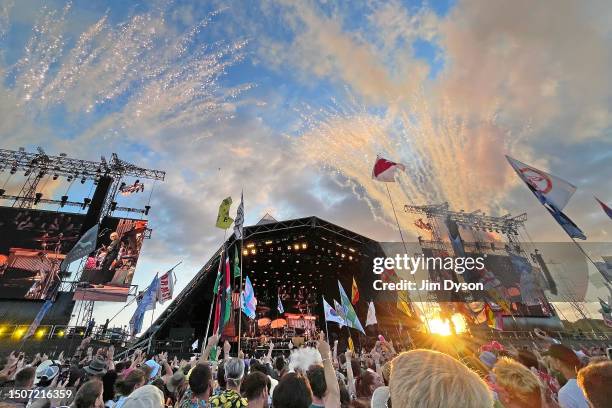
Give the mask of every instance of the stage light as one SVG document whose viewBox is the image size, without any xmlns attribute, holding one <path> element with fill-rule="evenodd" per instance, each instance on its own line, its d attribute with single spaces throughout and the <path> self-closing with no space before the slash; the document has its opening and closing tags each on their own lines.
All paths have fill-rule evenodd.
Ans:
<svg viewBox="0 0 612 408">
<path fill-rule="evenodd" d="M 300 246 L 299 248 L 299 244 L 295 244 L 294 247 L 295 250 L 299 250 Z"/>
<path fill-rule="evenodd" d="M 83 199 L 82 209 L 84 209 L 90 204 L 91 200 L 91 199 L 86 197 L 86 198 Z"/>
<path fill-rule="evenodd" d="M 73 178 L 72 176 L 68 176 L 67 178 L 67 182 L 71 182 Z"/>
<path fill-rule="evenodd" d="M 115 211 L 117 206 L 117 202 L 113 201 L 112 203 L 111 201 L 110 209 L 111 211 Z"/>
<path fill-rule="evenodd" d="M 57 334 L 58 337 L 63 337 L 65 333 L 63 330 L 60 330 Z"/>
<path fill-rule="evenodd" d="M 14 332 L 13 336 L 17 339 L 21 338 L 25 332 L 26 329 L 24 328 L 19 328 Z"/>
<path fill-rule="evenodd" d="M 341 255 L 342 258 L 345 258 L 345 254 L 343 252 Z"/>
<path fill-rule="evenodd" d="M 86 177 L 83 176 L 80 181 L 82 183 L 80 184 L 84 184 L 86 180 Z"/>
<path fill-rule="evenodd" d="M 251 254 L 255 255 L 256 254 L 256 250 L 254 249 L 252 249 L 251 252 Z"/>
<path fill-rule="evenodd" d="M 5 189 L 0 189 L 0 196 L 3 196 L 5 192 Z"/>
<path fill-rule="evenodd" d="M 43 194 L 39 192 L 35 194 L 34 205 L 37 205 L 40 201 L 43 195 Z"/>
<path fill-rule="evenodd" d="M 151 208 L 151 206 L 147 205 L 146 207 L 145 205 L 145 210 L 144 214 L 147 215 L 148 215 Z"/>
<path fill-rule="evenodd" d="M 306 249 L 307 248 L 307 244 L 306 243 L 302 243 L 302 249 Z"/>
<path fill-rule="evenodd" d="M 84 336 L 84 332 L 82 331 L 80 331 L 79 334 L 80 336 Z"/>
<path fill-rule="evenodd" d="M 243 255 L 246 255 L 244 256 L 248 255 L 248 251 L 249 250 L 245 249 L 242 251 Z"/>
<path fill-rule="evenodd" d="M 54 174 L 52 178 L 53 180 L 57 180 L 59 176 L 58 174 Z"/>
<path fill-rule="evenodd" d="M 68 198 L 68 197 L 69 196 L 65 195 L 61 197 L 60 206 L 60 207 L 64 207 L 67 202 Z"/>
<path fill-rule="evenodd" d="M 264 244 L 269 245 L 273 243 L 273 241 L 269 240 L 268 240 L 264 242 L 266 243 Z"/>
<path fill-rule="evenodd" d="M 45 333 L 46 335 L 46 331 L 45 329 L 41 329 L 36 332 L 35 336 L 40 339 L 40 338 L 44 337 Z"/>
<path fill-rule="evenodd" d="M 10 171 L 10 174 L 13 175 L 17 172 L 17 168 L 16 167 L 12 167 Z"/>
<path fill-rule="evenodd" d="M 245 246 L 248 248 L 252 248 L 256 245 L 255 244 L 251 242 L 252 243 L 249 243 Z"/>
<path fill-rule="evenodd" d="M 351 256 L 349 256 L 349 260 L 353 260 L 353 257 Z"/>
</svg>

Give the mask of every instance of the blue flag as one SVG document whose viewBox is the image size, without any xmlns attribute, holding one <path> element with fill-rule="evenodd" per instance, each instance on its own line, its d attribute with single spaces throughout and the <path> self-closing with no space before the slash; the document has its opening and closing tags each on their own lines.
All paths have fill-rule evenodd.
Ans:
<svg viewBox="0 0 612 408">
<path fill-rule="evenodd" d="M 365 332 L 347 295 L 339 280 L 338 285 L 339 289 L 342 308 L 344 309 L 344 318 L 347 326 L 358 330 L 365 334 Z"/>
<path fill-rule="evenodd" d="M 143 319 L 146 311 L 155 309 L 155 306 L 157 301 L 159 286 L 159 277 L 156 275 L 149 286 L 137 299 L 137 307 L 129 323 L 131 334 L 135 335 L 142 330 Z"/>
<path fill-rule="evenodd" d="M 281 314 L 285 313 L 284 312 L 284 308 L 281 300 L 280 293 L 278 296 L 278 312 Z"/>
<path fill-rule="evenodd" d="M 33 335 L 36 330 L 39 326 L 41 322 L 44 318 L 46 314 L 53 305 L 53 300 L 47 300 L 43 305 L 36 316 L 34 320 L 31 324 L 24 338 L 27 338 Z"/>
<path fill-rule="evenodd" d="M 248 275 L 245 280 L 245 286 L 242 294 L 241 295 L 241 300 L 242 310 L 245 314 L 247 316 L 251 319 L 255 319 L 256 315 L 255 311 L 256 311 L 257 300 L 256 300 L 253 288 L 249 278 L 248 279 Z"/>
</svg>

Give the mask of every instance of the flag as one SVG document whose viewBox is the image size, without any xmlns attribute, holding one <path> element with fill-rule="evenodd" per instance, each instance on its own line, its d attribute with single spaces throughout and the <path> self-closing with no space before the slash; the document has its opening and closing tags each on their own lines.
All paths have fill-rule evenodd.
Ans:
<svg viewBox="0 0 612 408">
<path fill-rule="evenodd" d="M 355 279 L 353 276 L 352 287 L 352 292 L 351 303 L 354 305 L 358 302 L 359 298 L 359 292 L 358 287 L 356 283 Z"/>
<path fill-rule="evenodd" d="M 487 324 L 489 327 L 499 331 L 503 331 L 503 315 L 501 311 L 499 312 L 493 311 L 492 308 L 487 305 L 486 308 Z"/>
<path fill-rule="evenodd" d="M 278 307 L 277 305 L 278 311 L 281 314 L 285 313 L 284 312 L 284 308 L 281 300 L 280 293 L 278 296 Z"/>
<path fill-rule="evenodd" d="M 379 156 L 377 156 L 372 172 L 372 178 L 378 181 L 385 182 L 394 182 L 397 170 L 405 171 L 405 166 L 402 164 L 393 162 L 385 159 Z"/>
<path fill-rule="evenodd" d="M 587 238 L 583 232 L 569 217 L 559 210 L 553 206 L 548 205 L 544 204 L 544 206 L 558 223 L 571 238 L 576 238 L 586 240 Z"/>
<path fill-rule="evenodd" d="M 214 285 L 213 290 L 213 294 L 217 295 L 219 291 L 219 287 L 222 279 L 222 270 L 224 250 L 222 250 L 220 256 L 220 262 L 218 267 L 217 274 Z"/>
<path fill-rule="evenodd" d="M 377 324 L 377 320 L 376 315 L 374 303 L 372 300 L 369 304 L 367 316 L 366 321 L 366 327 L 370 325 L 374 325 Z"/>
<path fill-rule="evenodd" d="M 132 335 L 135 335 L 141 331 L 143 322 L 144 315 L 147 310 L 153 310 L 157 301 L 157 296 L 159 288 L 159 279 L 157 274 L 147 289 L 137 297 L 137 307 L 129 323 L 130 325 L 130 331 Z"/>
<path fill-rule="evenodd" d="M 348 341 L 348 345 L 349 351 L 350 349 L 353 353 L 354 351 L 354 345 L 351 337 L 349 336 Z"/>
<path fill-rule="evenodd" d="M 585 240 L 587 238 L 577 225 L 566 215 L 562 211 L 565 206 L 576 190 L 576 187 L 570 183 L 558 177 L 554 176 L 523 163 L 506 155 L 508 161 L 515 171 L 541 203 L 570 237 L 573 239 L 577 238 Z"/>
<path fill-rule="evenodd" d="M 339 314 L 336 310 L 329 305 L 323 297 L 324 316 L 326 321 L 334 322 L 338 323 L 341 327 L 345 325 L 345 321 L 344 320 Z"/>
<path fill-rule="evenodd" d="M 239 250 L 238 245 L 236 245 L 234 255 L 233 275 L 234 278 L 237 278 L 241 276 L 241 272 L 240 270 L 241 266 L 240 263 Z"/>
<path fill-rule="evenodd" d="M 600 303 L 602 313 L 608 314 L 612 313 L 612 309 L 611 306 L 602 299 L 600 298 L 598 298 Z"/>
<path fill-rule="evenodd" d="M 241 298 L 242 307 L 242 311 L 251 319 L 255 319 L 256 315 L 256 308 L 257 302 L 251 282 L 248 275 L 245 280 L 245 284 L 243 292 Z"/>
<path fill-rule="evenodd" d="M 456 257 L 465 257 L 465 251 L 463 241 L 460 234 L 458 225 L 455 220 L 452 220 L 449 215 L 445 221 L 449 234 L 449 238 L 454 252 Z"/>
<path fill-rule="evenodd" d="M 175 280 L 175 275 L 174 277 L 173 269 L 171 269 L 168 271 L 159 278 L 159 286 L 158 291 L 157 298 L 160 304 L 163 304 L 167 300 L 171 300 L 173 296 L 173 292 Z"/>
<path fill-rule="evenodd" d="M 243 232 L 244 214 L 244 210 L 243 195 L 241 192 L 241 200 L 237 210 L 236 217 L 234 224 L 234 230 L 235 238 L 236 240 L 241 239 L 243 239 Z"/>
<path fill-rule="evenodd" d="M 603 202 L 596 197 L 595 198 L 596 200 L 600 205 L 608 217 L 612 219 L 612 209 Z"/>
<path fill-rule="evenodd" d="M 603 321 L 604 319 L 604 324 L 608 327 L 612 328 L 612 315 L 610 314 L 603 314 L 602 312 Z"/>
<path fill-rule="evenodd" d="M 40 309 L 24 337 L 25 339 L 33 335 L 40 324 L 49 310 L 53 305 L 53 300 L 46 300 Z"/>
<path fill-rule="evenodd" d="M 336 322 L 339 323 L 340 328 L 341 328 L 345 325 L 347 325 L 346 320 L 346 315 L 343 306 L 339 304 L 335 299 L 334 302 L 334 310 L 338 316 L 339 321 Z"/>
<path fill-rule="evenodd" d="M 230 268 L 229 255 L 226 255 L 225 260 L 225 270 L 223 284 L 223 291 L 221 294 L 221 303 L 222 301 L 221 316 L 222 320 L 221 320 L 219 332 L 221 333 L 225 325 L 230 319 L 232 307 L 232 284 L 230 272 Z"/>
<path fill-rule="evenodd" d="M 403 292 L 398 292 L 397 300 L 396 304 L 396 308 L 402 312 L 404 314 L 409 317 L 413 317 L 413 312 L 410 307 L 405 297 L 406 296 L 399 296 L 401 295 L 399 294 Z"/>
<path fill-rule="evenodd" d="M 83 234 L 75 245 L 68 253 L 64 259 L 61 263 L 60 268 L 61 271 L 66 271 L 71 263 L 87 255 L 92 252 L 96 249 L 98 232 L 99 230 L 99 224 L 96 224 Z"/>
<path fill-rule="evenodd" d="M 232 201 L 231 197 L 226 197 L 221 203 L 219 207 L 218 215 L 216 223 L 216 227 L 223 229 L 226 229 L 230 227 L 233 221 L 229 214 L 230 206 L 231 208 Z"/>
<path fill-rule="evenodd" d="M 197 350 L 198 348 L 199 343 L 199 339 L 197 339 L 192 343 L 191 348 L 193 350 Z"/>
<path fill-rule="evenodd" d="M 344 310 L 344 313 L 346 317 L 345 319 L 347 326 L 358 330 L 365 334 L 365 332 L 347 295 L 339 280 L 338 285 L 340 294 L 341 304 Z"/>
<path fill-rule="evenodd" d="M 213 333 L 218 333 L 219 326 L 221 317 L 221 304 L 222 290 L 220 290 L 222 283 L 224 275 L 223 271 L 223 267 L 225 258 L 225 247 L 221 250 L 218 268 L 217 275 L 214 286 L 213 291 L 215 295 L 215 304 L 213 326 Z"/>
<path fill-rule="evenodd" d="M 541 201 L 544 200 L 554 206 L 559 210 L 563 209 L 576 190 L 575 186 L 565 180 L 535 168 L 508 156 L 505 157 L 518 175 L 530 188 Z"/>
</svg>

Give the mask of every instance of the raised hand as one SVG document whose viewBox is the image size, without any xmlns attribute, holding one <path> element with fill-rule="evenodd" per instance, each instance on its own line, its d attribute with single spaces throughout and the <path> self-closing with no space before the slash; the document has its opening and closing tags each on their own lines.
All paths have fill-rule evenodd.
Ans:
<svg viewBox="0 0 612 408">
<path fill-rule="evenodd" d="M 229 358 L 229 356 L 231 348 L 231 344 L 226 340 L 223 347 L 224 358 Z"/>
</svg>

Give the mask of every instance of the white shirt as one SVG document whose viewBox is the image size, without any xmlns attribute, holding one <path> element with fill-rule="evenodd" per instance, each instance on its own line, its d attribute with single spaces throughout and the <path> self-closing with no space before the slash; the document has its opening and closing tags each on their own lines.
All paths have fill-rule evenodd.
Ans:
<svg viewBox="0 0 612 408">
<path fill-rule="evenodd" d="M 571 379 L 558 391 L 558 397 L 559 405 L 563 408 L 589 408 L 589 405 L 582 391 L 577 384 L 576 379 Z"/>
</svg>

